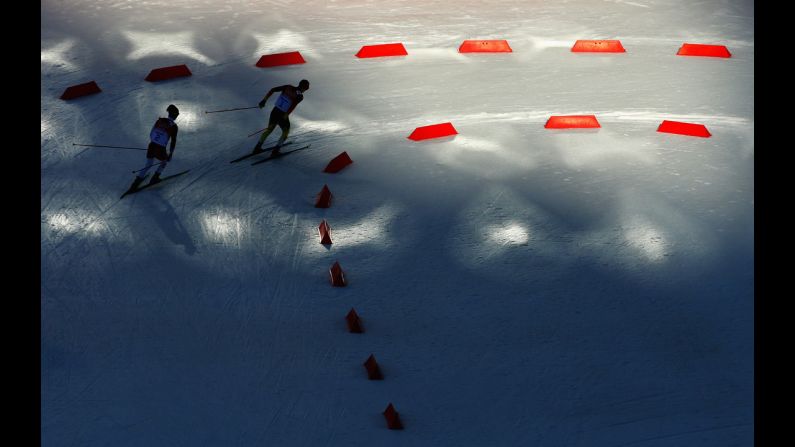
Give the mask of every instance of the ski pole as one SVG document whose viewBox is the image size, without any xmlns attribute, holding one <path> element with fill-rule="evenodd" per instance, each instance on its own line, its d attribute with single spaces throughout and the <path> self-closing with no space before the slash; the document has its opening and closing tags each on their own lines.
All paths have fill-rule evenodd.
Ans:
<svg viewBox="0 0 795 447">
<path fill-rule="evenodd" d="M 156 166 L 167 162 L 168 160 L 164 161 L 162 161 L 157 163 L 153 163 L 152 166 Z M 136 173 L 148 168 L 140 168 L 142 169 L 132 171 L 132 173 Z"/>
<path fill-rule="evenodd" d="M 148 150 L 144 148 L 126 147 L 115 146 L 101 145 L 97 145 L 83 144 L 73 143 L 73 146 L 77 146 L 96 147 L 109 148 L 124 149 L 137 150 L 141 150 L 145 151 Z"/>
<path fill-rule="evenodd" d="M 254 107 L 248 107 L 236 108 L 219 110 L 211 111 L 205 111 L 205 114 L 212 113 L 216 113 L 232 111 L 241 110 L 246 110 L 250 109 L 259 108 L 256 106 L 252 106 Z"/>
<path fill-rule="evenodd" d="M 248 135 L 247 137 L 250 137 L 257 134 L 262 132 L 267 129 L 267 127 Z M 311 129 L 310 131 L 306 131 L 299 134 L 293 135 L 296 136 L 297 136 L 312 132 Z"/>
<path fill-rule="evenodd" d="M 250 137 L 257 134 L 262 132 L 267 129 L 267 128 L 267 127 L 260 130 L 248 135 L 247 137 Z"/>
</svg>

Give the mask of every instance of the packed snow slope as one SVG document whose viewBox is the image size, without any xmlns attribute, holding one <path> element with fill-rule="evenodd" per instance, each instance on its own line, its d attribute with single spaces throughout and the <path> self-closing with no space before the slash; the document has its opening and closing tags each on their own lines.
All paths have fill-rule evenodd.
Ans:
<svg viewBox="0 0 795 447">
<path fill-rule="evenodd" d="M 754 13 L 752 1 L 310 1 L 41 1 L 41 435 L 45 446 L 442 446 L 747 446 L 753 443 Z M 251 150 L 275 100 L 260 109 L 210 114 L 205 111 L 256 105 L 269 88 L 306 78 L 312 86 L 292 116 L 292 139 L 312 148 L 262 165 L 228 162 Z M 191 169 L 186 176 L 118 200 L 146 159 L 142 151 L 74 146 L 80 144 L 146 147 L 151 125 L 171 102 L 180 108 L 178 145 L 165 174 Z M 595 114 L 602 128 L 578 131 L 544 129 L 550 115 Z M 577 39 L 619 39 L 627 51 L 619 54 L 580 54 L 569 51 Z M 513 53 L 461 54 L 457 49 L 465 39 L 506 39 Z M 418 143 L 405 138 L 417 127 L 451 121 L 459 135 Z M 360 60 L 353 55 L 364 45 L 403 42 L 408 56 Z M 713 136 L 702 138 L 656 132 L 663 119 L 704 124 Z M 727 45 L 731 59 L 676 56 L 682 43 Z M 261 55 L 299 50 L 307 63 L 279 68 L 255 68 Z M 194 76 L 156 83 L 143 81 L 151 69 L 186 63 Z M 67 102 L 58 98 L 68 85 L 96 81 L 103 92 Z M 355 162 L 337 174 L 322 173 L 328 161 L 345 150 Z M 343 318 L 352 307 L 360 314 L 366 333 L 349 334 Z M 381 412 L 392 402 L 406 429 L 390 431 Z M 327 269 L 339 260 L 349 286 L 331 287 Z M 335 195 L 330 209 L 314 208 L 314 198 L 325 183 Z M 385 380 L 370 381 L 362 364 L 373 353 Z M 332 226 L 332 246 L 321 246 L 316 228 L 323 218 Z"/>
</svg>

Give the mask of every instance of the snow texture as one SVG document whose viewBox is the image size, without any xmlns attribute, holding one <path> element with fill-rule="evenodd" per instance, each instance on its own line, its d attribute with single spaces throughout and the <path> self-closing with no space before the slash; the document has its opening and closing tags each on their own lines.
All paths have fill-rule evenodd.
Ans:
<svg viewBox="0 0 795 447">
<path fill-rule="evenodd" d="M 753 1 L 374 1 L 43 0 L 41 18 L 41 390 L 42 440 L 44 446 L 345 446 L 747 446 L 753 443 L 754 13 Z M 255 105 L 271 87 L 307 78 L 312 86 L 291 117 L 293 139 L 312 148 L 256 167 L 229 161 L 251 150 L 273 107 L 207 115 L 204 111 Z M 180 107 L 178 145 L 165 174 L 191 169 L 189 174 L 119 201 L 145 159 L 142 151 L 79 147 L 72 143 L 146 147 L 150 127 L 170 102 Z M 577 39 L 620 39 L 626 54 L 575 54 L 569 50 Z M 461 55 L 456 49 L 466 39 L 506 39 L 513 53 Z M 601 129 L 545 130 L 550 115 L 596 115 Z M 705 124 L 713 137 L 699 138 L 655 132 L 664 119 Z M 419 143 L 406 138 L 416 127 L 451 121 L 460 135 Z M 353 56 L 364 45 L 398 42 L 408 49 L 405 57 L 360 59 Z M 675 56 L 682 43 L 727 45 L 730 59 Z M 261 55 L 300 50 L 307 64 L 265 69 L 253 66 Z M 194 76 L 156 83 L 143 81 L 150 69 L 187 63 Z M 103 92 L 68 102 L 58 99 L 66 87 L 95 80 Z M 345 150 L 355 162 L 336 175 L 321 172 L 328 161 Z M 348 334 L 344 317 L 352 307 L 360 314 L 366 333 Z M 388 430 L 382 412 L 392 402 L 406 429 Z M 339 260 L 349 286 L 330 287 L 328 269 Z M 335 197 L 329 209 L 313 208 L 315 196 L 326 183 Z M 368 381 L 363 363 L 373 353 L 385 380 Z M 320 245 L 316 228 L 323 218 L 331 224 L 333 245 Z"/>
</svg>

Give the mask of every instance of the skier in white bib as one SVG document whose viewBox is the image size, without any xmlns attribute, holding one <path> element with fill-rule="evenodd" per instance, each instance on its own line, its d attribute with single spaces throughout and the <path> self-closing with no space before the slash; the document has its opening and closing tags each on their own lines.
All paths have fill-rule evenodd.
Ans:
<svg viewBox="0 0 795 447">
<path fill-rule="evenodd" d="M 160 159 L 160 163 L 155 173 L 150 180 L 148 184 L 155 184 L 160 182 L 160 175 L 173 155 L 176 143 L 178 127 L 174 121 L 179 114 L 179 110 L 174 104 L 167 106 L 168 118 L 159 118 L 153 126 L 150 132 L 150 143 L 148 147 L 146 157 L 147 159 L 145 167 L 139 172 L 130 188 L 131 191 L 137 189 L 140 184 L 144 179 L 146 174 L 154 164 L 154 158 Z M 168 154 L 166 151 L 166 146 L 170 142 L 170 150 Z"/>
<path fill-rule="evenodd" d="M 277 125 L 281 128 L 282 133 L 276 145 L 271 154 L 272 157 L 279 155 L 280 149 L 289 134 L 290 126 L 289 115 L 303 99 L 303 93 L 309 89 L 309 81 L 304 79 L 299 82 L 297 87 L 288 84 L 272 88 L 259 103 L 259 108 L 263 108 L 269 97 L 276 92 L 281 92 L 270 115 L 268 126 L 261 136 L 253 151 L 255 153 L 262 151 L 262 146 L 264 142 Z"/>
</svg>

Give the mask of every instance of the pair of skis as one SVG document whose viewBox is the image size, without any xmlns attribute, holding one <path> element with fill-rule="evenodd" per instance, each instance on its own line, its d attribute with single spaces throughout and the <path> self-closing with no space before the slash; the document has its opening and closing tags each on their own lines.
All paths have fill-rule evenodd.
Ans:
<svg viewBox="0 0 795 447">
<path fill-rule="evenodd" d="M 302 147 L 285 152 L 281 152 L 275 156 L 271 154 L 271 156 L 255 162 L 251 165 L 256 165 L 278 158 L 282 157 L 295 152 L 309 148 L 312 144 L 309 144 Z M 271 146 L 271 147 L 250 153 L 229 162 L 232 163 L 236 163 L 257 155 L 264 153 L 268 151 L 272 151 L 276 146 Z M 294 142 L 290 141 L 285 143 L 281 146 L 282 148 L 286 146 L 290 145 Z"/>
<path fill-rule="evenodd" d="M 166 181 L 183 175 L 189 172 L 190 169 L 174 174 L 167 176 L 161 177 L 159 182 L 153 184 L 148 182 L 142 186 L 140 186 L 134 189 L 129 189 L 119 198 L 121 199 L 128 195 L 133 194 L 150 187 L 158 185 Z M 148 173 L 145 180 L 149 178 Z"/>
<path fill-rule="evenodd" d="M 128 195 L 136 193 L 152 186 L 155 186 L 165 181 L 187 174 L 190 170 L 190 169 L 174 174 L 160 178 L 160 181 L 155 184 L 147 183 L 134 189 L 129 189 L 119 198 L 121 199 Z M 255 162 L 251 165 L 255 165 L 286 156 L 286 155 L 309 148 L 312 144 L 309 144 L 302 147 L 285 152 L 281 152 L 275 156 L 271 154 L 271 156 Z M 269 148 L 254 152 L 248 154 L 231 161 L 230 163 L 234 163 L 239 162 L 253 156 L 266 152 L 275 148 L 277 146 L 273 146 Z M 290 141 L 282 145 L 282 147 L 292 144 L 294 142 Z"/>
</svg>

